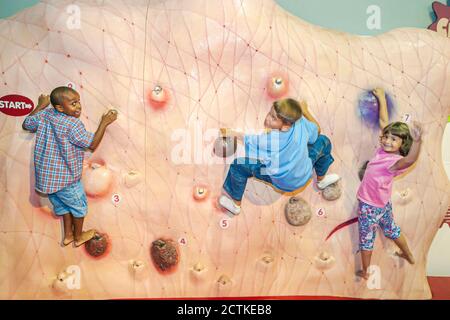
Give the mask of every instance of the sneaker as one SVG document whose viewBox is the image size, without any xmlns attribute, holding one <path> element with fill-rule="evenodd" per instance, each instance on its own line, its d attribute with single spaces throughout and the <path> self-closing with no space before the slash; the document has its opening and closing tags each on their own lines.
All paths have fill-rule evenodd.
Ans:
<svg viewBox="0 0 450 320">
<path fill-rule="evenodd" d="M 226 209 L 230 212 L 235 215 L 238 215 L 240 212 L 241 208 L 240 206 L 235 204 L 235 202 L 231 199 L 224 195 L 222 195 L 219 199 L 219 203 L 222 207 Z"/>
<path fill-rule="evenodd" d="M 322 190 L 334 183 L 335 183 L 340 180 L 340 179 L 339 175 L 335 174 L 328 174 L 330 175 L 325 175 L 325 176 L 321 181 L 317 183 L 317 187 Z"/>
</svg>

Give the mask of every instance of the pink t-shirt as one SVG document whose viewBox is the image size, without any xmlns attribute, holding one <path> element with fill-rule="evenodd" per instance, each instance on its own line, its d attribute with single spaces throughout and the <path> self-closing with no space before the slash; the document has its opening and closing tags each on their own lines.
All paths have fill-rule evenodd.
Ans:
<svg viewBox="0 0 450 320">
<path fill-rule="evenodd" d="M 357 193 L 357 198 L 363 202 L 373 206 L 383 208 L 389 201 L 391 196 L 393 180 L 395 176 L 397 176 L 408 170 L 406 169 L 391 171 L 388 169 L 395 164 L 399 160 L 404 157 L 400 155 L 386 152 L 381 148 L 378 148 L 374 157 L 368 164 L 362 181 Z"/>
</svg>

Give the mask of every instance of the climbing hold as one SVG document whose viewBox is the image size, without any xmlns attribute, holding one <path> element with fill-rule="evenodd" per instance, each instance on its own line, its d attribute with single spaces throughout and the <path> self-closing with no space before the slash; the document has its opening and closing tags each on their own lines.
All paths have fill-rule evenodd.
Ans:
<svg viewBox="0 0 450 320">
<path fill-rule="evenodd" d="M 227 287 L 231 286 L 231 279 L 226 275 L 222 274 L 217 281 L 220 287 Z"/>
<path fill-rule="evenodd" d="M 80 289 L 81 283 L 81 270 L 79 266 L 75 265 L 70 265 L 63 271 L 58 274 L 54 280 L 52 284 L 52 288 L 57 295 L 68 294 L 71 290 L 76 289 Z"/>
<path fill-rule="evenodd" d="M 268 265 L 269 264 L 273 262 L 274 260 L 273 256 L 269 255 L 271 254 L 267 254 L 265 255 L 261 258 L 261 260 L 262 262 Z"/>
<path fill-rule="evenodd" d="M 67 285 L 67 279 L 68 281 L 70 275 L 65 271 L 61 271 L 56 277 L 52 284 L 52 290 L 53 288 L 55 294 L 60 295 L 64 295 L 69 293 L 69 289 Z"/>
<path fill-rule="evenodd" d="M 140 260 L 130 260 L 129 263 L 129 268 L 130 272 L 136 280 L 137 279 L 141 279 L 148 275 L 149 274 L 145 272 L 147 268 L 144 262 Z"/>
<path fill-rule="evenodd" d="M 272 98 L 277 99 L 281 97 L 287 93 L 289 85 L 289 83 L 287 75 L 281 72 L 276 72 L 269 76 L 267 83 L 268 95 Z"/>
<path fill-rule="evenodd" d="M 112 185 L 113 177 L 111 171 L 107 167 L 104 161 L 98 160 L 100 161 L 86 161 L 83 167 L 83 172 L 82 179 L 86 194 L 91 197 L 95 198 L 105 196 L 110 190 Z"/>
<path fill-rule="evenodd" d="M 162 272 L 169 271 L 176 267 L 179 261 L 179 256 L 176 242 L 172 240 L 160 239 L 153 241 L 150 252 L 153 261 L 156 267 Z"/>
<path fill-rule="evenodd" d="M 108 234 L 96 232 L 93 238 L 87 242 L 85 244 L 85 248 L 88 254 L 92 256 L 93 257 L 100 257 L 104 255 L 107 250 L 109 246 L 109 239 L 107 235 Z"/>
<path fill-rule="evenodd" d="M 358 172 L 359 180 L 362 181 L 368 164 L 369 162 L 370 161 L 365 161 L 365 162 L 361 167 Z"/>
<path fill-rule="evenodd" d="M 314 258 L 315 267 L 321 270 L 326 270 L 331 268 L 335 263 L 335 258 L 325 251 L 324 251 Z"/>
<path fill-rule="evenodd" d="M 132 260 L 130 263 L 131 267 L 134 272 L 141 270 L 142 270 L 145 265 L 143 261 L 137 260 Z"/>
<path fill-rule="evenodd" d="M 200 272 L 206 269 L 205 268 L 199 261 L 198 263 L 197 263 L 193 266 L 192 270 L 196 272 Z"/>
<path fill-rule="evenodd" d="M 256 265 L 256 270 L 263 272 L 268 272 L 266 271 L 272 270 L 272 272 L 274 267 L 275 269 L 276 264 L 274 263 L 275 261 L 274 255 L 270 252 L 264 252 L 263 255 L 258 258 Z"/>
<path fill-rule="evenodd" d="M 214 143 L 214 147 L 213 151 L 217 156 L 221 157 L 226 158 L 232 155 L 236 152 L 237 148 L 237 137 L 218 137 Z"/>
<path fill-rule="evenodd" d="M 341 196 L 342 192 L 342 189 L 340 185 L 339 181 L 338 181 L 326 187 L 322 192 L 322 196 L 325 200 L 332 201 L 337 199 Z"/>
<path fill-rule="evenodd" d="M 405 205 L 411 201 L 413 197 L 413 192 L 409 187 L 407 188 L 399 191 L 395 191 L 393 198 L 393 201 L 401 205 Z"/>
<path fill-rule="evenodd" d="M 285 215 L 288 223 L 294 226 L 300 226 L 304 225 L 309 222 L 311 218 L 312 212 L 311 214 L 311 209 L 309 205 L 306 201 L 299 197 L 291 197 L 288 202 L 285 206 Z"/>
<path fill-rule="evenodd" d="M 205 266 L 202 263 L 198 262 L 191 268 L 191 273 L 194 278 L 198 279 L 202 278 L 204 274 L 205 274 L 207 270 Z"/>
<path fill-rule="evenodd" d="M 263 254 L 263 255 L 259 260 L 260 264 L 265 267 L 267 267 L 273 265 L 274 260 L 275 260 L 272 254 L 267 252 Z"/>
<path fill-rule="evenodd" d="M 166 90 L 159 85 L 156 85 L 151 91 L 149 94 L 149 102 L 154 109 L 159 109 L 164 107 L 167 103 L 169 95 L 168 94 Z"/>
<path fill-rule="evenodd" d="M 208 190 L 207 186 L 203 184 L 199 184 L 201 185 L 196 185 L 193 190 L 193 196 L 195 200 L 200 201 L 205 200 L 208 196 L 209 193 Z"/>
<path fill-rule="evenodd" d="M 135 170 L 131 170 L 123 175 L 123 179 L 124 183 L 127 188 L 131 188 L 137 185 L 143 181 L 143 178 L 141 173 Z"/>
<path fill-rule="evenodd" d="M 364 122 L 371 126 L 378 128 L 379 124 L 379 105 L 378 100 L 372 92 L 373 91 L 364 91 L 362 95 L 360 96 L 358 106 L 359 104 L 359 109 L 360 115 Z M 391 115 L 393 110 L 393 104 L 392 100 L 388 94 L 386 94 L 386 98 L 388 111 L 388 114 Z"/>
</svg>

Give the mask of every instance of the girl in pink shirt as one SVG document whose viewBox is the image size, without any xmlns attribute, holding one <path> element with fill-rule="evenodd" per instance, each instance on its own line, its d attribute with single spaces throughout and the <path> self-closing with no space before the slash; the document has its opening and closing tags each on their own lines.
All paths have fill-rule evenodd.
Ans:
<svg viewBox="0 0 450 320">
<path fill-rule="evenodd" d="M 414 258 L 400 229 L 394 222 L 390 200 L 392 189 L 393 179 L 407 170 L 417 159 L 420 151 L 422 130 L 418 123 L 414 123 L 410 131 L 406 123 L 395 122 L 388 125 L 388 115 L 385 94 L 383 89 L 378 88 L 373 91 L 379 102 L 380 118 L 379 122 L 382 133 L 380 137 L 380 145 L 373 159 L 369 161 L 360 186 L 357 193 L 357 197 L 359 201 L 358 210 L 359 240 L 362 262 L 362 270 L 356 272 L 358 276 L 368 279 L 368 268 L 370 263 L 377 226 L 381 228 L 385 236 L 393 240 L 401 251 L 397 255 L 406 259 L 409 263 L 414 264 Z"/>
</svg>

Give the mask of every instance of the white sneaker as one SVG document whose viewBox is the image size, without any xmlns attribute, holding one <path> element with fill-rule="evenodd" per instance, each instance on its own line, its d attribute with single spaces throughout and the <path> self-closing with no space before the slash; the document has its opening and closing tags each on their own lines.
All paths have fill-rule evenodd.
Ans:
<svg viewBox="0 0 450 320">
<path fill-rule="evenodd" d="M 335 183 L 341 179 L 338 174 L 328 174 L 330 175 L 325 175 L 325 176 L 321 181 L 317 183 L 317 187 L 322 190 L 326 188 L 328 186 L 334 183 Z"/>
<path fill-rule="evenodd" d="M 232 214 L 237 215 L 240 213 L 241 207 L 235 204 L 235 202 L 231 199 L 224 195 L 222 195 L 219 199 L 219 204 L 224 208 L 231 212 Z"/>
</svg>

